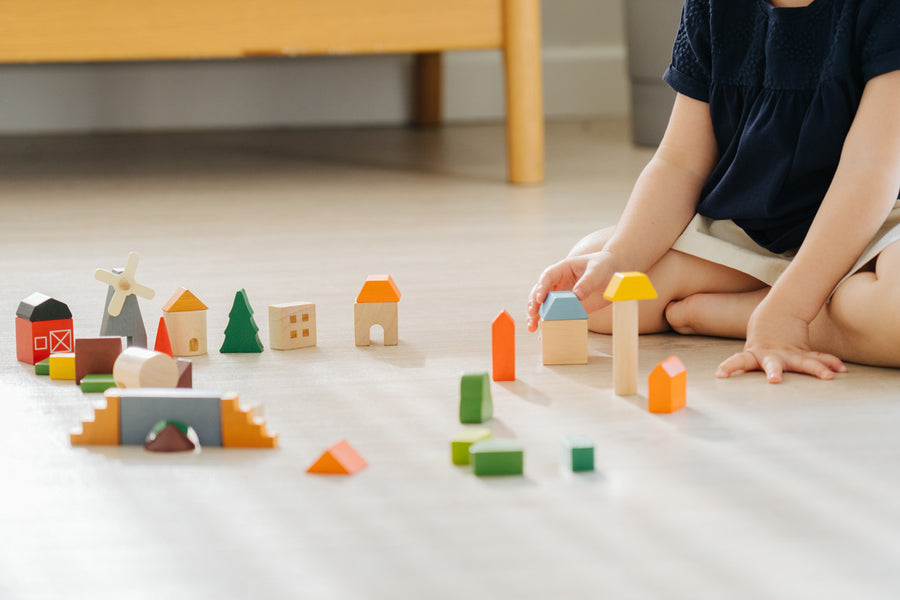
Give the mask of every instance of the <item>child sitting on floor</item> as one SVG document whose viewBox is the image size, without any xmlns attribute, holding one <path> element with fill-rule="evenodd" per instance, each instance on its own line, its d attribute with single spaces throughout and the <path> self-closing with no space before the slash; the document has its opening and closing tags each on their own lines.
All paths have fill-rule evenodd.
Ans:
<svg viewBox="0 0 900 600">
<path fill-rule="evenodd" d="M 665 331 L 747 339 L 744 350 L 721 363 L 715 375 L 723 378 L 739 371 L 763 370 L 769 382 L 778 383 L 787 370 L 829 379 L 847 369 L 842 361 L 900 367 L 900 194 L 900 0 L 686 0 L 671 63 L 662 78 L 678 93 L 665 135 L 656 153 L 638 179 L 618 225 L 586 235 L 564 259 L 543 271 L 529 298 L 528 331 L 538 328 L 538 309 L 550 290 L 572 289 L 590 315 L 590 330 L 603 333 L 611 331 L 611 310 L 602 293 L 616 271 L 646 271 L 660 296 L 641 305 L 641 333 Z"/>
</svg>

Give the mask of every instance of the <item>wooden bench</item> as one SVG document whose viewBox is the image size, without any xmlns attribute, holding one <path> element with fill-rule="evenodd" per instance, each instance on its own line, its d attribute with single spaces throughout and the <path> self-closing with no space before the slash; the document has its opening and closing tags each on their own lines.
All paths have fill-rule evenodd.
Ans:
<svg viewBox="0 0 900 600">
<path fill-rule="evenodd" d="M 536 183 L 543 180 L 544 167 L 539 0 L 42 0 L 36 1 L 0 0 L 0 14 L 4 15 L 4 26 L 0 38 L 0 63 L 69 62 L 206 59 L 228 59 L 244 57 L 400 53 L 416 55 L 415 120 L 422 125 L 441 122 L 441 52 L 454 50 L 497 49 L 503 51 L 505 72 L 508 178 L 513 183 Z"/>
</svg>

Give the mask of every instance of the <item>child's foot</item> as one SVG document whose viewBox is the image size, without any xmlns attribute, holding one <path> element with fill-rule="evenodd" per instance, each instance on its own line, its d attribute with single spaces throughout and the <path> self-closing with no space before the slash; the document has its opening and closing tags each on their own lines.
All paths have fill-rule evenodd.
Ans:
<svg viewBox="0 0 900 600">
<path fill-rule="evenodd" d="M 751 292 L 737 293 L 705 293 L 695 294 L 679 301 L 670 302 L 666 307 L 665 316 L 672 329 L 679 333 L 687 335 L 702 335 L 743 339 L 746 335 L 748 321 L 753 311 L 769 291 L 769 287 Z"/>
</svg>

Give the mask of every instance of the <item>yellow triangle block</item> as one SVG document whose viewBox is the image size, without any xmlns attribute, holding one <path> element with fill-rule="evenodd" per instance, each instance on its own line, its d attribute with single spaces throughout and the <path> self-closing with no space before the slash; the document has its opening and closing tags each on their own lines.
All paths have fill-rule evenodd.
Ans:
<svg viewBox="0 0 900 600">
<path fill-rule="evenodd" d="M 367 463 L 358 453 L 346 440 L 342 440 L 324 452 L 314 464 L 308 468 L 307 472 L 317 474 L 336 474 L 347 475 L 356 473 L 366 467 Z"/>
<path fill-rule="evenodd" d="M 356 302 L 361 303 L 399 302 L 401 296 L 400 291 L 390 275 L 371 275 L 367 279 L 358 296 Z"/>
<path fill-rule="evenodd" d="M 657 298 L 657 293 L 646 274 L 634 271 L 632 272 L 618 272 L 613 276 L 604 293 L 604 298 L 611 301 L 637 300 L 652 299 Z"/>
<path fill-rule="evenodd" d="M 202 310 L 209 308 L 203 303 L 190 291 L 182 287 L 174 294 L 162 308 L 163 312 L 178 312 Z"/>
</svg>

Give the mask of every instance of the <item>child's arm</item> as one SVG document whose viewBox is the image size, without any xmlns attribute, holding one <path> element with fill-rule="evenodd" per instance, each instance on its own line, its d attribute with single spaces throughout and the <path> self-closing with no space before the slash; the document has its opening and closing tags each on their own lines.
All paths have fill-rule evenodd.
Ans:
<svg viewBox="0 0 900 600">
<path fill-rule="evenodd" d="M 635 270 L 646 271 L 666 253 L 694 215 L 700 192 L 718 158 L 718 150 L 712 127 L 708 104 L 678 93 L 665 135 L 654 156 L 638 178 L 623 214 L 609 242 L 602 248 L 587 250 L 579 244 L 569 256 L 544 270 L 529 296 L 528 317 L 528 331 L 536 331 L 538 324 L 538 310 L 550 290 L 572 289 L 589 313 L 608 304 L 601 295 L 615 271 Z"/>
<path fill-rule="evenodd" d="M 900 70 L 870 79 L 864 90 L 858 110 L 844 144 L 839 165 L 831 185 L 804 241 L 795 258 L 751 317 L 744 351 L 729 358 L 720 365 L 716 375 L 725 378 L 735 371 L 764 370 L 769 382 L 778 383 L 784 371 L 797 371 L 830 380 L 834 370 L 843 371 L 846 367 L 835 357 L 811 351 L 809 340 L 809 325 L 823 307 L 833 288 L 856 261 L 884 221 L 896 201 L 900 184 Z"/>
</svg>

